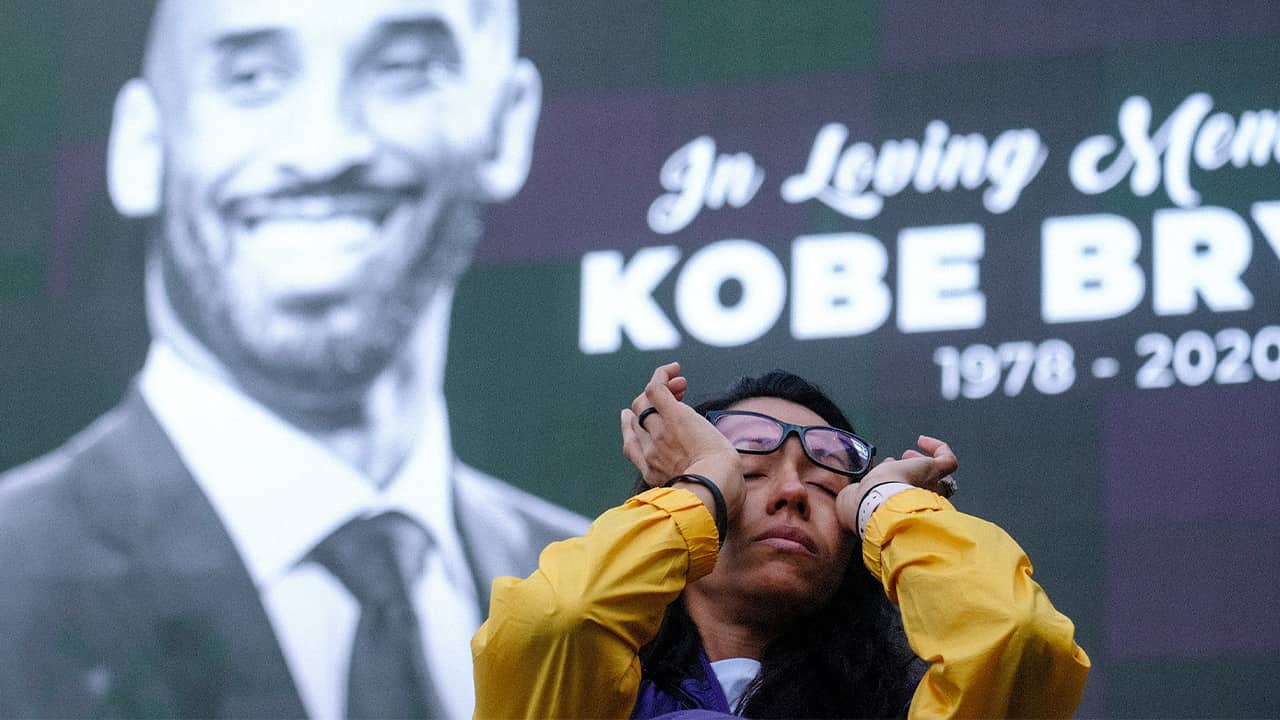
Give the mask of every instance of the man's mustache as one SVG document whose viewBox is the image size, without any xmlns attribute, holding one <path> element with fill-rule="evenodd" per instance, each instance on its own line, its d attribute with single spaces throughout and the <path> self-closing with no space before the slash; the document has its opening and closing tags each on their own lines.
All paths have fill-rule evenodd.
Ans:
<svg viewBox="0 0 1280 720">
<path fill-rule="evenodd" d="M 360 179 L 341 177 L 333 180 L 316 183 L 296 183 L 264 193 L 234 197 L 222 203 L 220 209 L 223 215 L 251 225 L 263 220 L 289 219 L 318 220 L 340 215 L 365 215 L 380 222 L 395 208 L 404 202 L 419 199 L 425 190 L 424 185 L 413 183 L 379 184 Z"/>
</svg>

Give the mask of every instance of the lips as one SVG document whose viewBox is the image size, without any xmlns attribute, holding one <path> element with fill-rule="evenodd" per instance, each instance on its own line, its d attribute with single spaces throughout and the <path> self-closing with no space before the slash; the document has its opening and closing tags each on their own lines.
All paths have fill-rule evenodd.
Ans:
<svg viewBox="0 0 1280 720">
<path fill-rule="evenodd" d="M 779 525 L 768 529 L 753 538 L 753 542 L 761 542 L 780 549 L 797 551 L 802 549 L 812 554 L 817 554 L 817 547 L 811 536 L 800 528 L 786 525 Z"/>
<path fill-rule="evenodd" d="M 362 217 L 380 225 L 389 213 L 413 194 L 409 191 L 388 189 L 330 193 L 295 194 L 280 196 L 261 196 L 238 199 L 227 203 L 224 209 L 224 214 L 252 232 L 263 221 L 285 222 L 290 221 L 314 222 L 327 220 L 337 217 Z"/>
</svg>

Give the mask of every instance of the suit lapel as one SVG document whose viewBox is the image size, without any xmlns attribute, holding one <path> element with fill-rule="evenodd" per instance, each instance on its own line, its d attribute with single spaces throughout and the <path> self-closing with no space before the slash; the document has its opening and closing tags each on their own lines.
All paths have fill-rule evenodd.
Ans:
<svg viewBox="0 0 1280 720">
<path fill-rule="evenodd" d="M 585 532 L 587 524 L 585 519 L 460 463 L 454 463 L 453 492 L 455 520 L 477 587 L 477 596 L 481 604 L 481 617 L 487 616 L 492 579 L 502 576 L 525 577 L 537 568 L 539 555 L 546 544 Z"/>
<path fill-rule="evenodd" d="M 301 717 L 306 714 L 258 594 L 226 530 L 139 394 L 132 391 L 121 408 L 124 418 L 98 447 L 97 472 L 81 483 L 80 492 L 87 514 L 101 521 L 99 529 L 110 542 L 119 543 L 136 562 L 133 587 L 125 589 L 139 608 L 147 608 L 138 631 L 147 634 L 145 645 L 156 655 L 173 716 Z M 117 507 L 121 512 L 94 512 L 99 507 Z"/>
</svg>

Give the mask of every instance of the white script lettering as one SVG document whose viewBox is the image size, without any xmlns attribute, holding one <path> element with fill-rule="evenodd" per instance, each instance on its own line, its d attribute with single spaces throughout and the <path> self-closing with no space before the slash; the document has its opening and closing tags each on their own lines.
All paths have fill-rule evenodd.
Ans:
<svg viewBox="0 0 1280 720">
<path fill-rule="evenodd" d="M 1069 164 L 1069 176 L 1074 186 L 1082 193 L 1097 194 L 1112 189 L 1128 175 L 1134 195 L 1146 198 L 1163 182 L 1168 198 L 1180 207 L 1193 207 L 1200 203 L 1201 197 L 1190 182 L 1191 163 L 1206 171 L 1218 170 L 1229 162 L 1238 169 L 1250 164 L 1258 168 L 1274 160 L 1280 163 L 1280 114 L 1273 110 L 1245 111 L 1236 119 L 1222 112 L 1210 115 L 1214 102 L 1208 93 L 1194 93 L 1186 98 L 1159 127 L 1152 131 L 1152 106 L 1144 96 L 1131 96 L 1123 102 L 1118 113 L 1118 126 L 1122 147 L 1112 135 L 1096 135 L 1081 141 L 1072 152 Z M 1104 168 L 1103 163 L 1113 152 L 1115 157 Z"/>
<path fill-rule="evenodd" d="M 780 189 L 783 201 L 793 204 L 815 199 L 846 216 L 864 220 L 878 216 L 885 198 L 897 195 L 911 185 L 919 194 L 940 190 L 947 193 L 960 186 L 972 190 L 989 183 L 983 195 L 984 206 L 994 214 L 1008 212 L 1044 164 L 1049 152 L 1036 131 L 1029 128 L 1003 130 L 990 144 L 984 134 L 952 134 L 946 123 L 935 119 L 926 125 L 923 141 L 910 138 L 883 141 L 878 152 L 870 143 L 858 142 L 845 146 L 849 131 L 843 123 L 828 123 L 818 130 L 804 172 L 786 178 Z"/>
<path fill-rule="evenodd" d="M 764 172 L 749 153 L 723 154 L 717 156 L 715 140 L 704 134 L 692 140 L 674 152 L 663 164 L 659 176 L 661 186 L 669 192 L 654 199 L 648 211 L 648 224 L 653 231 L 660 234 L 671 234 L 687 227 L 703 208 L 720 209 L 726 204 L 739 209 L 751 201 L 763 182 Z"/>
</svg>

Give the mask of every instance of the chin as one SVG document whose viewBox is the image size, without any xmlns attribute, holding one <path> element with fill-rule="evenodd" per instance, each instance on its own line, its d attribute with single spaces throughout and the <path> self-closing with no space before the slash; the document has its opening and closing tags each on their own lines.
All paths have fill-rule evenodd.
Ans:
<svg viewBox="0 0 1280 720">
<path fill-rule="evenodd" d="M 780 613 L 790 616 L 800 616 L 815 612 L 832 597 L 836 588 L 835 582 L 829 586 L 815 586 L 809 578 L 799 576 L 767 580 L 754 584 L 752 592 L 762 608 L 766 608 L 771 613 Z"/>
<path fill-rule="evenodd" d="M 256 389 L 273 388 L 280 396 L 277 400 L 324 406 L 344 396 L 361 394 L 374 379 L 395 361 L 411 330 L 416 313 L 389 317 L 386 311 L 361 313 L 350 307 L 336 307 L 320 312 L 298 313 L 254 313 L 223 319 L 224 343 L 230 352 L 220 354 L 235 358 L 234 373 Z"/>
</svg>

